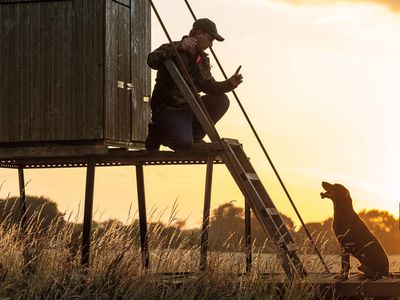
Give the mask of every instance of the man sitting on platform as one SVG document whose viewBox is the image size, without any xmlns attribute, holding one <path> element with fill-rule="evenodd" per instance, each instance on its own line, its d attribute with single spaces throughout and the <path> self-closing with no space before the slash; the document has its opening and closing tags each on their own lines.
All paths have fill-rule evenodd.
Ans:
<svg viewBox="0 0 400 300">
<path fill-rule="evenodd" d="M 190 149 L 196 143 L 204 142 L 205 131 L 191 111 L 188 104 L 163 63 L 168 58 L 173 59 L 177 65 L 177 57 L 171 44 L 164 44 L 148 55 L 147 63 L 153 69 L 157 70 L 156 82 L 151 99 L 152 121 L 149 125 L 149 131 L 145 146 L 148 151 L 159 150 L 160 145 L 168 146 L 174 150 Z M 234 75 L 227 80 L 218 82 L 212 76 L 210 70 L 210 62 L 204 50 L 212 46 L 214 38 L 218 41 L 225 40 L 217 32 L 216 25 L 210 19 L 204 18 L 195 21 L 189 35 L 174 43 L 198 91 L 206 93 L 201 98 L 214 124 L 225 114 L 229 106 L 229 100 L 225 93 L 232 91 L 241 83 L 243 78 L 238 69 Z"/>
</svg>

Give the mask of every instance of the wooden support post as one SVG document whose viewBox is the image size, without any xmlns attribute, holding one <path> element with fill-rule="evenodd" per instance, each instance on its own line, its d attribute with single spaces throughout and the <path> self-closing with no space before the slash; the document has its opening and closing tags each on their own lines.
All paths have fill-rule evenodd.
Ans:
<svg viewBox="0 0 400 300">
<path fill-rule="evenodd" d="M 24 170 L 23 168 L 20 164 L 18 167 L 19 184 L 20 198 L 20 224 L 22 232 L 25 233 L 27 220 L 26 219 L 26 196 L 25 189 Z"/>
<path fill-rule="evenodd" d="M 150 266 L 150 262 L 148 242 L 147 229 L 147 219 L 146 214 L 145 195 L 144 180 L 143 169 L 143 165 L 136 165 L 136 174 L 137 184 L 138 202 L 139 214 L 140 236 L 141 247 L 142 259 L 142 267 L 144 270 L 148 270 Z"/>
<path fill-rule="evenodd" d="M 90 157 L 87 165 L 86 186 L 85 195 L 84 218 L 83 226 L 82 247 L 81 265 L 86 271 L 89 266 L 90 260 L 90 251 L 91 229 L 92 222 L 93 204 L 94 185 L 95 173 L 95 157 Z"/>
<path fill-rule="evenodd" d="M 206 267 L 207 258 L 208 242 L 209 222 L 210 212 L 211 190 L 212 184 L 212 175 L 213 169 L 214 155 L 208 155 L 207 160 L 206 180 L 205 187 L 204 207 L 203 214 L 203 220 L 201 236 L 200 264 L 200 271 L 205 271 Z"/>
<path fill-rule="evenodd" d="M 252 266 L 252 251 L 251 230 L 251 213 L 250 208 L 249 201 L 246 200 L 245 203 L 245 241 L 246 261 L 246 271 L 247 273 L 251 272 Z"/>
</svg>

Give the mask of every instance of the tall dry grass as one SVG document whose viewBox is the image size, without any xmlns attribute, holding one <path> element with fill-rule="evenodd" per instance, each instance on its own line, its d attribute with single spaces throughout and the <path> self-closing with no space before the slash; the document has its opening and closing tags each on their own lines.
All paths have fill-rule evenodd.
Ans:
<svg viewBox="0 0 400 300">
<path fill-rule="evenodd" d="M 316 289 L 312 284 L 300 279 L 295 280 L 291 283 L 282 283 L 282 276 L 267 279 L 259 274 L 265 272 L 281 272 L 277 259 L 262 260 L 262 248 L 254 254 L 253 272 L 243 275 L 246 265 L 243 253 L 223 253 L 213 252 L 209 255 L 207 272 L 198 273 L 200 246 L 188 238 L 184 239 L 176 250 L 169 247 L 180 231 L 171 234 L 164 234 L 165 227 L 152 227 L 149 233 L 149 241 L 151 269 L 147 271 L 142 270 L 138 223 L 133 221 L 129 226 L 122 226 L 117 222 L 111 223 L 105 228 L 96 228 L 92 234 L 90 268 L 84 272 L 80 266 L 80 246 L 81 234 L 76 224 L 64 221 L 62 217 L 45 226 L 41 222 L 39 210 L 29 219 L 25 230 L 20 226 L 4 221 L 0 226 L 0 298 L 22 299 L 196 299 L 309 299 L 316 295 Z M 177 272 L 195 272 L 188 276 L 177 275 L 173 277 L 159 274 L 172 271 Z M 304 263 L 315 268 L 319 263 L 312 259 Z"/>
</svg>

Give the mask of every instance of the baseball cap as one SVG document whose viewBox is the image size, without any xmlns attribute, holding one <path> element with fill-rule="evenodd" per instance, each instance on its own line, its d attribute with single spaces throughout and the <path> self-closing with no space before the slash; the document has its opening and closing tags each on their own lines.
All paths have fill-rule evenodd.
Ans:
<svg viewBox="0 0 400 300">
<path fill-rule="evenodd" d="M 224 41 L 224 38 L 218 34 L 216 26 L 214 22 L 207 18 L 200 18 L 202 19 L 197 19 L 193 24 L 193 29 L 199 29 L 203 30 L 207 32 L 214 38 L 218 41 Z"/>
</svg>

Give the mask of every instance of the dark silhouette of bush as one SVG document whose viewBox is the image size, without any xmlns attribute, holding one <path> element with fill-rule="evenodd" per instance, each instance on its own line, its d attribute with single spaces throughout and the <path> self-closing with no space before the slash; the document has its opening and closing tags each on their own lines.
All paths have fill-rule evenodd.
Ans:
<svg viewBox="0 0 400 300">
<path fill-rule="evenodd" d="M 400 239 L 399 220 L 396 220 L 393 215 L 386 211 L 382 211 L 374 209 L 369 211 L 363 210 L 359 213 L 360 217 L 382 244 L 384 247 L 387 253 L 400 253 Z"/>
<path fill-rule="evenodd" d="M 211 250 L 235 251 L 243 251 L 244 247 L 244 209 L 240 207 L 235 206 L 232 201 L 221 205 L 212 211 L 210 226 L 209 243 Z M 396 254 L 400 253 L 400 238 L 398 224 L 399 220 L 386 211 L 372 210 L 368 211 L 364 210 L 359 213 L 361 218 L 383 245 L 388 254 Z M 324 221 L 307 223 L 306 225 L 319 249 L 320 248 L 324 254 L 340 254 L 340 248 L 332 229 L 333 218 L 329 218 Z M 295 232 L 293 220 L 281 213 L 284 222 L 298 245 L 308 253 L 314 253 L 314 249 L 305 232 L 304 228 L 301 227 Z M 273 246 L 267 238 L 266 234 L 253 214 L 251 216 L 253 245 L 257 248 L 261 248 L 266 252 L 273 252 Z"/>
<path fill-rule="evenodd" d="M 42 229 L 48 226 L 55 221 L 63 223 L 63 215 L 58 211 L 57 204 L 49 199 L 44 197 L 30 196 L 26 196 L 26 219 L 28 224 L 36 226 Z M 20 224 L 22 216 L 21 203 L 21 199 L 16 197 L 11 197 L 7 199 L 0 199 L 0 223 L 4 226 L 16 225 Z"/>
<path fill-rule="evenodd" d="M 210 217 L 209 234 L 209 249 L 223 251 L 244 251 L 244 208 L 235 206 L 233 201 L 221 205 L 213 210 Z M 63 214 L 59 212 L 56 203 L 45 197 L 27 196 L 26 201 L 27 208 L 26 215 L 28 225 L 40 231 L 53 223 L 60 227 L 69 224 L 73 224 L 73 233 L 71 237 L 71 244 L 78 251 L 82 229 L 82 224 L 67 223 L 63 218 Z M 185 247 L 189 248 L 200 244 L 201 228 L 181 229 L 186 223 L 180 219 L 176 222 L 169 225 L 158 222 L 150 223 L 146 226 L 150 242 L 172 248 Z M 359 214 L 365 223 L 381 242 L 388 254 L 400 254 L 400 238 L 398 224 L 398 219 L 386 211 L 372 210 L 363 210 Z M 325 254 L 339 254 L 339 246 L 332 230 L 332 217 L 324 221 L 308 223 L 306 225 L 318 247 Z M 108 230 L 117 230 L 127 236 L 133 237 L 138 246 L 140 240 L 139 221 L 135 220 L 132 224 L 126 225 L 117 220 L 108 220 L 100 223 L 93 222 L 92 227 L 95 239 L 106 234 Z M 0 226 L 14 226 L 20 224 L 21 214 L 21 203 L 19 198 L 13 197 L 6 199 L 0 199 Z M 274 248 L 255 216 L 251 213 L 252 239 L 253 250 L 261 250 L 265 252 L 274 252 Z M 293 220 L 281 213 L 283 220 L 296 242 L 302 250 L 308 253 L 313 253 L 314 249 L 302 227 L 295 231 Z"/>
</svg>

